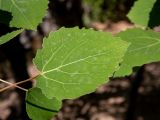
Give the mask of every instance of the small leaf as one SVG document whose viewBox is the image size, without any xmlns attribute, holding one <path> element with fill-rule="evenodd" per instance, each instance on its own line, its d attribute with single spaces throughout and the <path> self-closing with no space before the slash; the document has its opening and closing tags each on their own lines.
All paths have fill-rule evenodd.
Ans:
<svg viewBox="0 0 160 120">
<path fill-rule="evenodd" d="M 0 9 L 7 11 L 12 13 L 13 18 L 11 22 L 10 21 L 10 26 L 13 27 L 28 29 L 30 29 L 35 30 L 40 22 L 42 21 L 42 19 L 44 16 L 45 15 L 48 4 L 48 0 L 0 0 Z"/>
<path fill-rule="evenodd" d="M 61 106 L 61 101 L 56 100 L 55 98 L 53 99 L 49 99 L 44 96 L 41 92 L 41 90 L 37 88 L 32 88 L 34 89 L 30 89 L 27 94 L 26 101 L 26 106 L 27 112 L 29 116 L 32 120 L 48 120 L 52 118 L 56 113 L 57 115 L 57 113 Z"/>
<path fill-rule="evenodd" d="M 12 39 L 22 32 L 24 30 L 22 29 L 18 30 L 17 30 L 7 34 L 0 37 L 0 45 L 5 43 Z"/>
<path fill-rule="evenodd" d="M 144 0 L 140 0 L 136 1 L 134 5 L 130 11 L 128 15 L 128 16 L 133 23 L 147 27 L 149 22 L 150 16 L 150 12 L 151 12 L 154 5 L 156 1 L 157 0 L 146 0 L 148 1 Z"/>
<path fill-rule="evenodd" d="M 55 32 L 50 33 L 48 38 L 44 39 L 43 48 L 42 50 L 38 50 L 36 57 L 34 60 L 34 62 L 41 74 L 37 79 L 37 87 L 41 88 L 43 93 L 50 98 L 55 97 L 59 99 L 64 99 L 75 98 L 85 94 L 93 92 L 100 85 L 105 83 L 108 78 L 112 76 L 113 72 L 119 68 L 119 64 L 122 60 L 122 58 L 129 44 L 117 37 L 113 37 L 111 34 L 87 29 L 83 29 L 81 30 L 77 28 L 63 28 Z"/>
<path fill-rule="evenodd" d="M 135 28 L 134 29 L 130 29 L 124 32 L 119 33 L 118 36 L 122 38 L 120 39 L 126 40 L 126 41 L 131 43 L 131 44 L 128 49 L 124 57 L 123 63 L 122 61 L 120 68 L 115 74 L 116 77 L 124 76 L 126 75 L 130 75 L 132 72 L 132 68 L 137 66 L 141 66 L 145 64 L 153 62 L 158 61 L 160 60 L 160 54 L 159 56 L 160 50 L 160 33 L 157 33 L 151 30 L 147 31 L 141 29 Z"/>
</svg>

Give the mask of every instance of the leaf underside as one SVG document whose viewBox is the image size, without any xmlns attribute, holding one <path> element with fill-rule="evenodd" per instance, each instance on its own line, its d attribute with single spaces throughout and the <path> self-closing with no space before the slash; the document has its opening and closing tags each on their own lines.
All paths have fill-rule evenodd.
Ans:
<svg viewBox="0 0 160 120">
<path fill-rule="evenodd" d="M 49 120 L 58 112 L 60 108 L 62 103 L 56 99 L 55 98 L 53 99 L 49 99 L 45 97 L 47 96 L 44 96 L 39 88 L 32 88 L 34 89 L 30 89 L 27 93 L 26 98 L 26 106 L 27 112 L 29 116 L 32 120 Z"/>
<path fill-rule="evenodd" d="M 122 58 L 128 46 L 128 43 L 124 41 L 117 37 L 113 37 L 110 33 L 99 32 L 89 29 L 83 29 L 81 30 L 77 28 L 62 28 L 55 32 L 50 33 L 49 37 L 44 39 L 43 48 L 42 50 L 38 50 L 37 54 L 34 60 L 34 62 L 41 74 L 37 79 L 37 87 L 41 88 L 42 92 L 49 98 L 55 97 L 59 99 L 64 99 L 75 98 L 80 96 L 94 91 L 97 87 L 106 82 L 110 76 L 112 76 L 113 72 L 119 68 L 119 64 L 122 60 Z"/>
<path fill-rule="evenodd" d="M 137 28 L 133 28 L 135 29 L 129 29 L 126 31 L 119 33 L 118 36 L 122 38 L 120 39 L 126 40 L 126 41 L 131 43 L 131 44 L 128 49 L 124 57 L 124 58 L 123 62 L 122 62 L 119 70 L 115 73 L 115 77 L 119 77 L 127 75 L 130 75 L 132 72 L 132 68 L 137 66 L 141 66 L 148 63 L 155 62 L 160 60 L 160 54 L 159 56 L 160 50 L 160 33 L 155 32 L 150 30 L 148 31 Z"/>
<path fill-rule="evenodd" d="M 10 12 L 11 12 L 13 17 L 10 23 L 10 27 L 14 27 L 28 29 L 36 30 L 36 29 L 38 25 L 42 20 L 46 12 L 46 10 L 48 7 L 48 0 L 0 0 L 0 9 Z"/>
</svg>

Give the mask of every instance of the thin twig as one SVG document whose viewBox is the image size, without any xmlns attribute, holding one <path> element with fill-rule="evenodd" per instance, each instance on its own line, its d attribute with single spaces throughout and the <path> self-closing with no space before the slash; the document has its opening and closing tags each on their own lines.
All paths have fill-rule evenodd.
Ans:
<svg viewBox="0 0 160 120">
<path fill-rule="evenodd" d="M 18 84 L 19 85 L 25 83 L 29 81 L 31 81 L 40 75 L 39 73 L 38 75 L 36 75 L 32 77 L 30 77 L 30 78 L 16 83 L 12 84 L 12 83 L 8 86 L 1 89 L 0 88 L 0 92 L 2 92 L 10 88 L 15 87 L 19 88 Z M 28 90 L 27 89 L 27 91 L 28 91 Z"/>
<path fill-rule="evenodd" d="M 41 74 L 38 74 L 34 76 L 22 81 L 21 81 L 13 84 L 15 85 L 19 85 L 27 82 L 30 81 L 34 80 L 34 79 L 40 75 Z"/>
<path fill-rule="evenodd" d="M 0 82 L 2 82 L 15 87 L 20 89 L 27 92 L 28 90 L 19 86 L 15 85 L 17 86 L 14 85 L 14 83 L 8 82 L 4 80 L 0 79 Z M 1 93 L 2 88 L 0 91 Z M 7 87 L 8 87 L 8 86 L 7 85 Z M 6 88 L 6 87 L 5 86 L 5 88 Z"/>
</svg>

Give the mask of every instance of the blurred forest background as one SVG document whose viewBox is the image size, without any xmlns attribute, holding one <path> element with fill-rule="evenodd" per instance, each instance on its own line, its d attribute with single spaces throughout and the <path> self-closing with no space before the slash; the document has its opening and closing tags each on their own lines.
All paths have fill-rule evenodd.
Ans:
<svg viewBox="0 0 160 120">
<path fill-rule="evenodd" d="M 45 17 L 43 18 L 43 22 L 37 28 L 37 32 L 27 31 L 27 30 L 20 35 L 8 42 L 0 46 L 0 78 L 4 79 L 10 82 L 16 82 L 27 79 L 31 76 L 36 74 L 36 70 L 32 62 L 32 60 L 36 54 L 36 50 L 42 48 L 42 41 L 43 37 L 48 36 L 49 32 L 54 31 L 63 26 L 68 27 L 72 27 L 77 26 L 81 27 L 91 28 L 108 32 L 115 34 L 119 32 L 128 28 L 132 28 L 134 25 L 127 19 L 126 15 L 133 5 L 136 0 L 50 0 L 49 7 Z M 146 65 L 142 66 L 139 70 L 131 75 L 124 78 L 120 78 L 112 79 L 106 84 L 97 89 L 96 92 L 86 95 L 74 100 L 67 100 L 63 101 L 63 106 L 55 118 L 51 120 L 160 120 L 160 77 L 160 63 L 153 63 Z M 13 88 L 4 92 L 0 93 L 0 120 L 29 120 L 25 110 L 25 92 Z M 11 16 L 9 13 L 0 11 L 0 36 L 5 34 L 8 32 L 13 30 L 15 28 L 9 28 L 8 25 L 9 21 L 2 22 L 2 16 L 7 15 L 11 20 Z M 29 89 L 33 84 L 33 86 L 37 83 L 35 82 L 32 83 L 24 84 L 23 87 Z M 3 83 L 0 83 L 0 89 L 7 85 Z M 160 31 L 158 28 L 155 28 L 156 31 Z"/>
</svg>

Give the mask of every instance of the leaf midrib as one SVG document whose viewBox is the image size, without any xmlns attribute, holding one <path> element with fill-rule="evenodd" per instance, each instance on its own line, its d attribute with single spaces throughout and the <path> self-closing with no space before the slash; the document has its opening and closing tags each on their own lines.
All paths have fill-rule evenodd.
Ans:
<svg viewBox="0 0 160 120">
<path fill-rule="evenodd" d="M 137 39 L 141 38 L 139 39 L 152 39 L 158 41 L 156 42 L 155 42 L 146 46 L 141 47 L 131 50 L 128 51 L 128 53 L 130 53 L 140 50 L 147 48 L 149 48 L 158 44 L 160 44 L 160 39 L 149 37 L 138 37 L 134 38 L 134 39 L 138 38 Z"/>
<path fill-rule="evenodd" d="M 44 74 L 58 70 L 69 65 L 71 65 L 85 60 L 91 58 L 102 55 L 107 54 L 107 52 L 102 52 L 104 53 L 101 53 L 93 55 L 88 56 L 84 58 L 82 58 L 78 60 L 76 60 L 72 62 L 62 65 L 53 69 L 52 69 L 45 71 L 42 72 L 41 75 L 45 75 Z"/>
<path fill-rule="evenodd" d="M 86 39 L 82 41 L 82 43 L 81 41 L 79 45 L 73 48 L 63 60 L 64 61 L 62 61 L 60 66 L 63 65 L 63 64 L 76 49 L 77 49 L 87 42 L 88 42 Z M 55 50 L 56 51 L 52 53 L 52 55 L 43 67 L 42 69 L 42 73 L 46 67 L 53 58 L 54 57 L 56 53 L 60 51 L 64 45 L 63 40 L 61 40 L 61 44 L 60 47 Z"/>
</svg>

